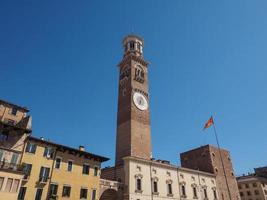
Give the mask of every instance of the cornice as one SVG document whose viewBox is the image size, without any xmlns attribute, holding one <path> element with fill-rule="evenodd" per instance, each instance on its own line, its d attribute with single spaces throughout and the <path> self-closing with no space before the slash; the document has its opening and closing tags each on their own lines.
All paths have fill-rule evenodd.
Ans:
<svg viewBox="0 0 267 200">
<path fill-rule="evenodd" d="M 118 64 L 118 68 L 119 67 L 123 66 L 126 62 L 130 60 L 134 60 L 134 61 L 138 62 L 144 66 L 148 67 L 149 64 L 151 64 L 143 59 L 145 58 L 142 58 L 142 57 L 131 54 L 126 56 L 122 59 L 122 61 Z"/>
<path fill-rule="evenodd" d="M 196 174 L 209 176 L 211 177 L 215 177 L 215 174 L 210 173 L 197 170 L 190 169 L 188 168 L 180 167 L 175 165 L 163 163 L 157 162 L 158 161 L 148 160 L 131 156 L 129 156 L 122 159 L 127 160 L 129 160 L 134 161 L 145 164 L 153 166 L 157 166 L 167 168 L 165 169 L 170 169 L 175 170 L 179 172 L 188 172 Z"/>
</svg>

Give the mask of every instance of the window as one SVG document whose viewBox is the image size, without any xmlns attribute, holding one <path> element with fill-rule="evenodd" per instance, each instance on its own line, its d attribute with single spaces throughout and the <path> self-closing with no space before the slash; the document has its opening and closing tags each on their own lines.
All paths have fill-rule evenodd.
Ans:
<svg viewBox="0 0 267 200">
<path fill-rule="evenodd" d="M 54 153 L 54 152 L 53 148 L 49 147 L 45 147 L 44 153 L 43 156 L 47 158 L 52 158 Z"/>
<path fill-rule="evenodd" d="M 0 132 L 0 141 L 7 141 L 8 139 L 9 134 L 8 133 L 7 131 L 4 131 Z"/>
<path fill-rule="evenodd" d="M 32 143 L 27 143 L 26 150 L 26 152 L 33 153 L 33 155 L 36 151 L 36 149 L 37 145 Z"/>
<path fill-rule="evenodd" d="M 240 196 L 243 197 L 244 196 L 243 192 L 240 192 Z"/>
<path fill-rule="evenodd" d="M 197 191 L 196 186 L 193 186 L 193 198 L 198 198 L 197 195 Z"/>
<path fill-rule="evenodd" d="M 247 195 L 250 196 L 251 194 L 251 192 L 249 191 L 247 191 Z"/>
<path fill-rule="evenodd" d="M 87 199 L 87 195 L 88 189 L 86 188 L 81 188 L 80 193 L 80 199 Z"/>
<path fill-rule="evenodd" d="M 69 186 L 63 186 L 62 195 L 62 197 L 70 197 L 71 189 L 71 187 Z"/>
<path fill-rule="evenodd" d="M 0 151 L 0 160 L 1 162 L 4 154 L 4 152 L 1 148 Z"/>
<path fill-rule="evenodd" d="M 41 188 L 37 188 L 35 198 L 35 200 L 41 200 L 42 196 L 43 189 Z"/>
<path fill-rule="evenodd" d="M 0 192 L 1 190 L 3 185 L 4 179 L 4 177 L 0 177 Z"/>
<path fill-rule="evenodd" d="M 83 166 L 83 172 L 81 173 L 86 174 L 88 175 L 89 174 L 90 166 L 85 164 Z"/>
<path fill-rule="evenodd" d="M 98 174 L 98 167 L 94 167 L 94 176 L 97 176 Z"/>
<path fill-rule="evenodd" d="M 144 71 L 141 66 L 138 65 L 135 69 L 135 76 L 134 80 L 139 81 L 137 82 L 143 83 L 144 81 Z"/>
<path fill-rule="evenodd" d="M 140 42 L 137 42 L 137 48 L 139 52 L 140 50 L 140 46 L 141 46 Z"/>
<path fill-rule="evenodd" d="M 244 187 L 249 188 L 249 185 L 247 184 L 244 185 L 246 186 Z"/>
<path fill-rule="evenodd" d="M 4 192 L 5 191 L 6 192 L 10 192 L 13 181 L 13 179 L 12 178 L 8 178 Z"/>
<path fill-rule="evenodd" d="M 55 168 L 58 169 L 60 169 L 61 162 L 61 158 L 56 158 L 55 164 Z"/>
<path fill-rule="evenodd" d="M 17 108 L 14 108 L 14 107 L 10 109 L 10 114 L 14 115 L 15 117 L 17 114 L 17 110 L 18 112 Z"/>
<path fill-rule="evenodd" d="M 57 196 L 58 186 L 57 184 L 53 183 L 50 185 L 49 191 L 48 195 L 49 193 L 49 197 L 53 197 L 52 198 Z"/>
<path fill-rule="evenodd" d="M 167 193 L 168 195 L 172 195 L 172 185 L 173 184 L 169 183 L 167 185 L 167 191 L 168 189 Z"/>
<path fill-rule="evenodd" d="M 24 166 L 23 171 L 25 175 L 24 174 L 24 179 L 28 179 L 28 178 L 30 175 L 32 167 L 32 164 L 30 164 L 24 163 Z"/>
<path fill-rule="evenodd" d="M 257 190 L 255 190 L 254 193 L 255 195 L 259 195 L 259 191 Z"/>
<path fill-rule="evenodd" d="M 257 187 L 257 183 L 253 183 L 253 187 Z"/>
<path fill-rule="evenodd" d="M 134 50 L 134 46 L 135 46 L 133 41 L 131 41 L 130 44 L 130 50 Z"/>
<path fill-rule="evenodd" d="M 267 190 L 264 190 L 265 195 L 267 195 Z"/>
<path fill-rule="evenodd" d="M 41 167 L 39 177 L 39 181 L 42 182 L 47 182 L 49 176 L 50 168 L 45 167 Z"/>
<path fill-rule="evenodd" d="M 137 44 L 137 48 L 140 53 L 142 53 L 142 45 L 139 41 Z"/>
<path fill-rule="evenodd" d="M 18 200 L 24 200 L 26 191 L 26 187 L 21 187 L 18 195 Z"/>
<path fill-rule="evenodd" d="M 15 165 L 17 162 L 19 154 L 18 153 L 14 153 L 12 154 L 11 163 L 13 165 Z"/>
<path fill-rule="evenodd" d="M 142 189 L 142 185 L 141 178 L 137 178 L 136 181 L 136 189 L 137 191 L 141 191 Z"/>
<path fill-rule="evenodd" d="M 216 189 L 213 189 L 213 193 L 214 199 L 217 199 L 217 194 Z"/>
<path fill-rule="evenodd" d="M 181 190 L 183 198 L 184 197 L 186 197 L 186 194 L 185 185 L 181 185 Z"/>
<path fill-rule="evenodd" d="M 208 198 L 207 194 L 207 190 L 208 189 L 204 188 L 203 187 L 204 197 L 206 200 Z"/>
<path fill-rule="evenodd" d="M 13 184 L 11 191 L 11 192 L 16 193 L 18 190 L 19 185 L 20 181 L 19 179 L 14 179 Z"/>
<path fill-rule="evenodd" d="M 96 190 L 94 188 L 92 191 L 92 200 L 96 200 Z"/>
<path fill-rule="evenodd" d="M 72 171 L 73 161 L 68 161 L 68 165 L 67 169 L 68 171 Z"/>
<path fill-rule="evenodd" d="M 153 183 L 153 193 L 158 193 L 158 185 L 157 181 L 154 180 Z"/>
</svg>

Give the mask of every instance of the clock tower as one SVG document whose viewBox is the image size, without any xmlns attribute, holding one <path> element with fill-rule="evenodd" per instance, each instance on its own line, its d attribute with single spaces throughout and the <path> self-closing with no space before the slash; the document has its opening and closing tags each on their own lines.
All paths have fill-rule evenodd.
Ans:
<svg viewBox="0 0 267 200">
<path fill-rule="evenodd" d="M 116 150 L 116 166 L 123 164 L 122 157 L 131 156 L 146 159 L 151 159 L 151 147 L 150 124 L 150 113 L 148 87 L 148 63 L 143 56 L 143 50 L 144 42 L 141 37 L 134 35 L 129 35 L 123 39 L 124 53 L 123 58 L 119 65 L 119 87 L 118 102 L 117 125 Z"/>
</svg>

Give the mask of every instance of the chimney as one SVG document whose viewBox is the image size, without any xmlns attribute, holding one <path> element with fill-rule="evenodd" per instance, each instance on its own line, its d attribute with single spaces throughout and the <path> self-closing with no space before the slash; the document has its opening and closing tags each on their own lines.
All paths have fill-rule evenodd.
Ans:
<svg viewBox="0 0 267 200">
<path fill-rule="evenodd" d="M 80 152 L 81 151 L 85 151 L 85 147 L 81 145 L 79 147 Z"/>
</svg>

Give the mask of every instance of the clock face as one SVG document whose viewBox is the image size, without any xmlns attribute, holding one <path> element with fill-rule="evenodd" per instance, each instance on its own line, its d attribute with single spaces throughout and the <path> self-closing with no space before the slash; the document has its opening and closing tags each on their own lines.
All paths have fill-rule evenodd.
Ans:
<svg viewBox="0 0 267 200">
<path fill-rule="evenodd" d="M 147 110 L 148 108 L 148 103 L 146 97 L 142 94 L 138 92 L 135 92 L 133 96 L 133 100 L 136 107 L 141 110 L 144 111 L 142 110 Z"/>
</svg>

